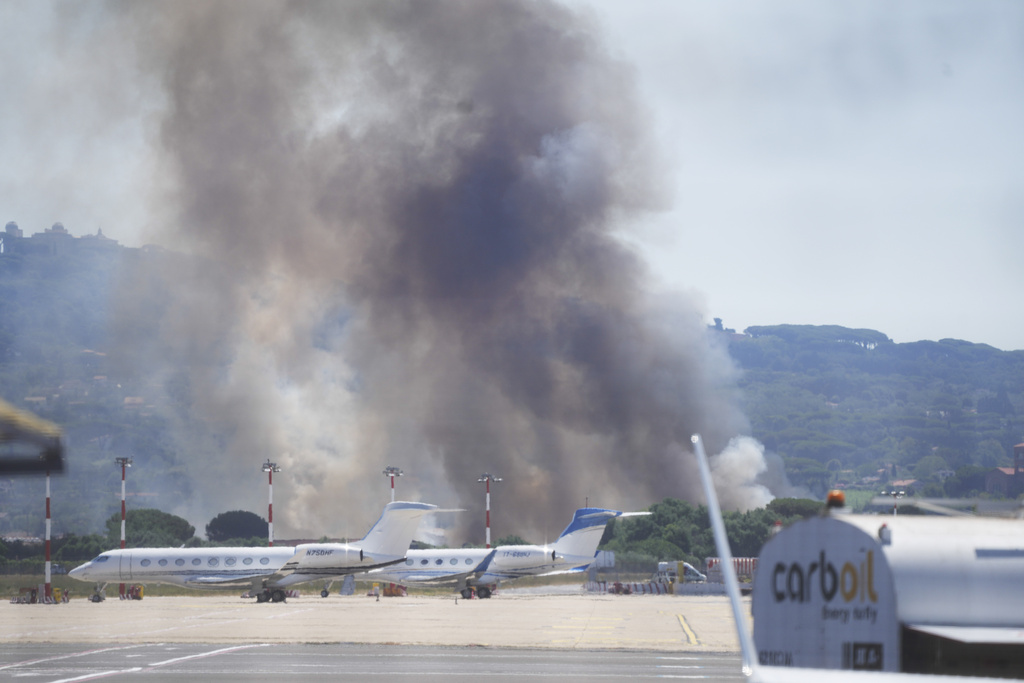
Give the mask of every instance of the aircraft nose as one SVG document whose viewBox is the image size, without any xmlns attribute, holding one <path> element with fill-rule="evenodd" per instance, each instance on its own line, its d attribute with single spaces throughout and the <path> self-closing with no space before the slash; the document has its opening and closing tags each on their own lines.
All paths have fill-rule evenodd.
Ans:
<svg viewBox="0 0 1024 683">
<path fill-rule="evenodd" d="M 89 563 L 86 563 L 69 571 L 68 573 L 70 577 L 77 578 L 81 578 L 85 576 L 85 571 L 89 565 Z"/>
</svg>

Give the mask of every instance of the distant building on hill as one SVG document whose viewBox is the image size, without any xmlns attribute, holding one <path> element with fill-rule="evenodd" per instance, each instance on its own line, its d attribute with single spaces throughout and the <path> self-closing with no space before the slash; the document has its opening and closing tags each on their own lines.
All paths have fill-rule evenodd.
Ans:
<svg viewBox="0 0 1024 683">
<path fill-rule="evenodd" d="M 891 482 L 891 488 L 902 491 L 907 495 L 915 495 L 921 487 L 921 482 L 916 479 L 906 479 L 902 480 L 895 480 Z"/>
<path fill-rule="evenodd" d="M 1013 457 L 1014 465 L 1010 467 L 996 467 L 986 475 L 985 482 L 986 492 L 993 495 L 1009 498 L 1015 498 L 1024 492 L 1024 442 L 1013 446 Z"/>
<path fill-rule="evenodd" d="M 36 233 L 26 238 L 23 231 L 15 221 L 9 221 L 0 235 L 0 255 L 8 254 L 29 253 L 57 255 L 85 250 L 92 251 L 114 249 L 120 246 L 117 241 L 104 236 L 100 228 L 95 235 L 86 235 L 80 238 L 76 238 L 68 232 L 61 222 L 56 222 L 49 228 L 40 233 Z"/>
</svg>

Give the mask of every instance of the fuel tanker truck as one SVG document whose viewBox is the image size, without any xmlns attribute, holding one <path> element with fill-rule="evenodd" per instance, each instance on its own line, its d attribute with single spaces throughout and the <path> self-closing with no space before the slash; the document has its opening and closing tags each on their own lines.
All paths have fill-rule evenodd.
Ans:
<svg viewBox="0 0 1024 683">
<path fill-rule="evenodd" d="M 763 548 L 753 586 L 754 639 L 759 665 L 1024 678 L 1024 521 L 998 518 L 845 514 L 838 506 L 824 515 L 795 523 L 772 537 Z"/>
</svg>

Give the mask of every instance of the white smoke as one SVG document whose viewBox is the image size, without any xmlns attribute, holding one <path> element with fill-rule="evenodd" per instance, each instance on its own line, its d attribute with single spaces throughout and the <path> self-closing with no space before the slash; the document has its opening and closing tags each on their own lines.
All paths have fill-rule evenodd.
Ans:
<svg viewBox="0 0 1024 683">
<path fill-rule="evenodd" d="M 769 489 L 755 480 L 767 470 L 764 448 L 762 444 L 751 436 L 733 437 L 722 452 L 710 458 L 710 468 L 720 502 L 724 508 L 746 511 L 766 506 L 774 497 Z"/>
</svg>

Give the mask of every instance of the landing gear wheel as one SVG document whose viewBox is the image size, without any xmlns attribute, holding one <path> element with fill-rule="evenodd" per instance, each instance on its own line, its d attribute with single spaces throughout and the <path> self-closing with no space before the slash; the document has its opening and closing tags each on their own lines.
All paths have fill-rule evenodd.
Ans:
<svg viewBox="0 0 1024 683">
<path fill-rule="evenodd" d="M 270 597 L 268 591 L 262 591 L 257 593 L 256 597 L 257 603 L 263 603 L 269 601 Z"/>
<path fill-rule="evenodd" d="M 470 588 L 465 588 L 461 590 L 461 596 L 465 599 L 471 599 L 474 591 Z"/>
<path fill-rule="evenodd" d="M 486 599 L 491 597 L 491 589 L 485 586 L 482 586 L 477 589 L 477 594 L 480 599 Z"/>
<path fill-rule="evenodd" d="M 329 595 L 329 591 L 325 589 L 323 590 L 322 590 L 320 594 L 322 598 L 327 598 Z"/>
<path fill-rule="evenodd" d="M 103 597 L 99 594 L 92 594 L 94 595 L 90 596 L 90 600 L 94 603 L 98 603 L 102 601 L 103 601 Z"/>
<path fill-rule="evenodd" d="M 273 602 L 277 603 L 278 602 L 284 602 L 286 597 L 283 590 L 277 589 L 279 590 L 274 590 L 271 594 L 271 598 Z"/>
</svg>

